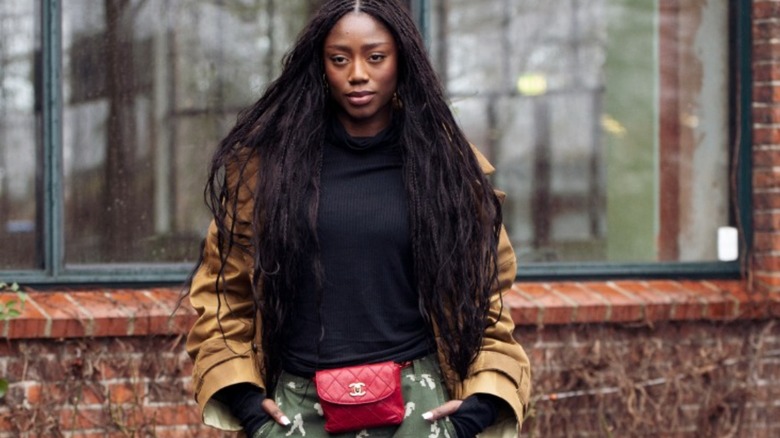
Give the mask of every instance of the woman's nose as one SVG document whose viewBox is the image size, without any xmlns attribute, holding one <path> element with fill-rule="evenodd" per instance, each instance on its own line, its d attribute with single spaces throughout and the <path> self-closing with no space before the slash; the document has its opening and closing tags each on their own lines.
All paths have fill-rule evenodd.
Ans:
<svg viewBox="0 0 780 438">
<path fill-rule="evenodd" d="M 348 79 L 350 83 L 363 82 L 368 79 L 367 69 L 363 61 L 357 61 L 352 64 L 352 67 L 350 71 L 350 75 Z"/>
</svg>

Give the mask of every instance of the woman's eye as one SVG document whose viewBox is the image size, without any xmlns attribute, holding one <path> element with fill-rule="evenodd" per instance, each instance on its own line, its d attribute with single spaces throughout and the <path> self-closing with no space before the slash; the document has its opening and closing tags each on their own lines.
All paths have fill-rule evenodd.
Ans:
<svg viewBox="0 0 780 438">
<path fill-rule="evenodd" d="M 379 54 L 372 54 L 371 56 L 370 54 L 369 60 L 373 62 L 377 62 L 383 60 L 385 57 L 385 55 Z"/>
<path fill-rule="evenodd" d="M 333 56 L 332 58 L 331 56 L 331 61 L 335 64 L 342 64 L 346 63 L 347 60 L 346 57 L 342 56 Z"/>
</svg>

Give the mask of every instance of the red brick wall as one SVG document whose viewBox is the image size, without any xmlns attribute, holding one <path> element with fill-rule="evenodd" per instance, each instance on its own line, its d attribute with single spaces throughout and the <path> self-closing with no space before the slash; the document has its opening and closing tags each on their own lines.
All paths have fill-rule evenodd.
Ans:
<svg viewBox="0 0 780 438">
<path fill-rule="evenodd" d="M 125 436 L 180 436 L 203 436 L 196 407 L 190 402 L 191 360 L 182 350 L 181 337 L 158 337 L 46 339 L 22 340 L 0 346 L 0 368 L 13 383 L 1 409 L 0 424 L 1 436 L 62 436 L 77 430 L 82 437 Z"/>
<path fill-rule="evenodd" d="M 753 278 L 756 286 L 762 290 L 774 292 L 780 290 L 780 227 L 780 0 L 755 0 L 753 15 L 753 105 L 752 112 L 754 125 L 753 134 L 753 178 L 754 230 L 755 234 L 754 249 Z"/>
<path fill-rule="evenodd" d="M 198 411 L 192 396 L 191 383 L 192 363 L 184 349 L 184 335 L 193 322 L 192 311 L 182 311 L 171 318 L 179 291 L 171 289 L 150 290 L 41 292 L 29 292 L 21 317 L 0 324 L 3 340 L 0 344 L 0 376 L 10 381 L 9 392 L 0 401 L 0 437 L 38 436 L 121 437 L 196 437 L 225 435 L 201 426 Z M 5 301 L 12 295 L 5 293 L 1 298 Z"/>
<path fill-rule="evenodd" d="M 776 402 L 780 396 L 780 326 L 769 321 L 689 322 L 664 322 L 654 325 L 558 325 L 536 330 L 520 326 L 516 333 L 528 350 L 534 365 L 534 394 L 531 419 L 524 425 L 523 436 L 614 436 L 739 437 L 780 437 L 780 405 Z"/>
<path fill-rule="evenodd" d="M 771 317 L 780 313 L 780 300 L 747 291 L 742 281 L 622 281 L 614 282 L 517 283 L 504 302 L 518 324 L 515 334 L 532 358 L 534 395 L 524 431 L 526 437 L 581 433 L 631 435 L 640 430 L 666 435 L 717 436 L 736 429 L 740 436 L 760 436 L 764 432 L 779 433 L 780 405 L 774 402 L 780 394 L 780 328 Z M 191 363 L 183 348 L 183 336 L 195 317 L 186 307 L 170 318 L 178 292 L 172 288 L 151 290 L 30 292 L 22 317 L 0 324 L 5 341 L 0 344 L 0 373 L 11 382 L 9 393 L 0 402 L 0 436 L 218 436 L 225 435 L 202 427 L 191 394 Z"/>
</svg>

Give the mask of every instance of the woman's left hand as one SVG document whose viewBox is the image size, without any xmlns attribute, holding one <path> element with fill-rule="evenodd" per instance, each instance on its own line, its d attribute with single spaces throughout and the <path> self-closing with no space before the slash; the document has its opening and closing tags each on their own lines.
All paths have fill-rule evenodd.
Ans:
<svg viewBox="0 0 780 438">
<path fill-rule="evenodd" d="M 444 417 L 448 417 L 457 434 L 457 438 L 473 438 L 483 431 L 496 420 L 499 407 L 502 402 L 500 398 L 487 394 L 472 394 L 464 400 L 452 400 L 442 405 L 437 408 L 423 414 L 423 418 L 432 422 Z"/>
<path fill-rule="evenodd" d="M 460 407 L 463 402 L 462 400 L 451 400 L 436 408 L 422 414 L 423 418 L 428 421 L 433 422 L 450 415 L 456 412 Z"/>
<path fill-rule="evenodd" d="M 291 423 L 289 419 L 279 407 L 274 400 L 275 399 L 269 397 L 264 399 L 261 405 L 263 410 L 275 420 L 279 424 L 283 426 L 289 426 Z"/>
</svg>

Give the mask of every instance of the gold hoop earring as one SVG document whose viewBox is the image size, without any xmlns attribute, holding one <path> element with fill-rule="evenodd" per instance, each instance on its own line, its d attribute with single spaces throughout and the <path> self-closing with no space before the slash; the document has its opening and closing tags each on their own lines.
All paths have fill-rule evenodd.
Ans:
<svg viewBox="0 0 780 438">
<path fill-rule="evenodd" d="M 403 108 L 403 103 L 399 96 L 397 94 L 395 91 L 392 97 L 392 105 L 394 109 L 398 110 L 402 110 Z"/>
</svg>

